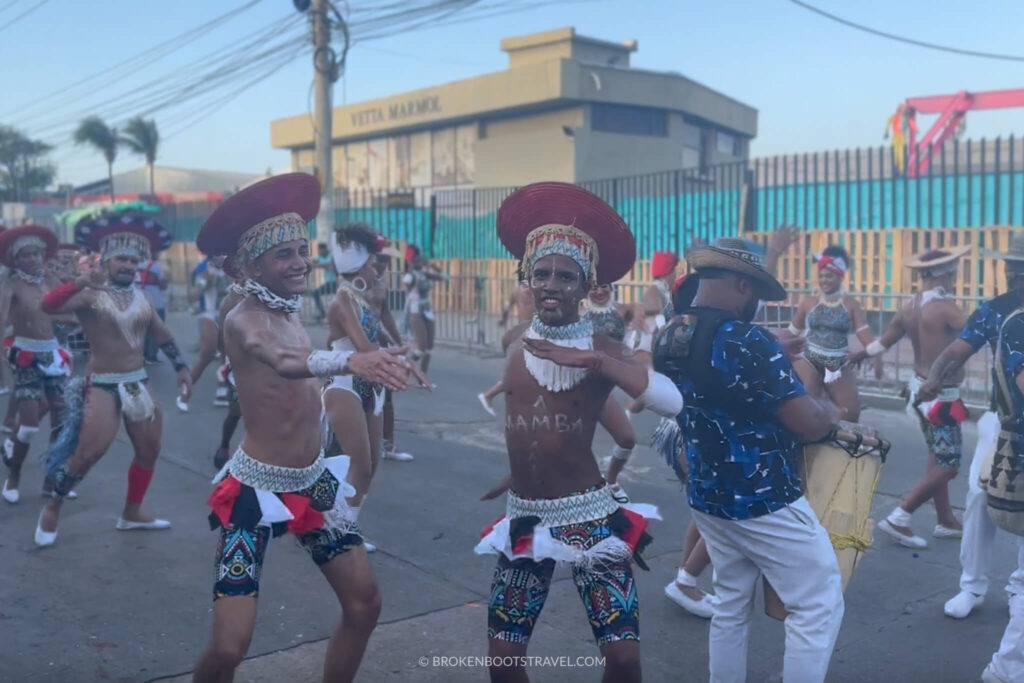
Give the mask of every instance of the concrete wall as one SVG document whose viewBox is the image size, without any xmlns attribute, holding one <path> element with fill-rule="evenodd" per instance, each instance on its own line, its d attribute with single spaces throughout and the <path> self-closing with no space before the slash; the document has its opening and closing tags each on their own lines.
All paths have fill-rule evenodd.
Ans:
<svg viewBox="0 0 1024 683">
<path fill-rule="evenodd" d="M 515 186 L 541 180 L 571 182 L 575 181 L 574 138 L 565 135 L 560 125 L 531 131 L 484 138 L 477 141 L 476 162 L 477 187 L 494 187 Z"/>
</svg>

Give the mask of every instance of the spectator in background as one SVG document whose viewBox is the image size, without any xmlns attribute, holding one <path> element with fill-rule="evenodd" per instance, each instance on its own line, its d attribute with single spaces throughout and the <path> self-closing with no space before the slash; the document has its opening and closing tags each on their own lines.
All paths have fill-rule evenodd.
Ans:
<svg viewBox="0 0 1024 683">
<path fill-rule="evenodd" d="M 162 322 L 166 319 L 166 291 L 168 287 L 168 280 L 161 266 L 156 260 L 151 259 L 144 262 L 139 268 L 137 282 Z M 147 334 L 144 350 L 145 363 L 155 364 L 160 362 L 157 355 L 159 349 L 151 334 Z"/>
<path fill-rule="evenodd" d="M 337 290 L 337 277 L 332 258 L 329 252 L 327 244 L 319 243 L 314 266 L 321 274 L 319 280 L 320 284 L 313 291 L 314 302 L 317 309 L 317 322 L 323 322 L 325 318 L 325 311 L 321 297 L 326 294 L 335 294 Z"/>
</svg>

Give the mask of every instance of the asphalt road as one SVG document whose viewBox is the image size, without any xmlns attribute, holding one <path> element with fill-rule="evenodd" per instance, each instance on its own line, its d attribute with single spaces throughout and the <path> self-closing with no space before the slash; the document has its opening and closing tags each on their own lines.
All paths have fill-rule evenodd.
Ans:
<svg viewBox="0 0 1024 683">
<path fill-rule="evenodd" d="M 36 550 L 31 537 L 42 500 L 33 494 L 42 479 L 34 460 L 27 467 L 20 504 L 0 508 L 0 681 L 144 681 L 187 674 L 208 639 L 215 536 L 208 527 L 206 503 L 223 412 L 211 405 L 215 382 L 212 370 L 200 381 L 190 414 L 173 410 L 174 377 L 167 364 L 151 368 L 152 387 L 166 411 L 162 457 L 146 501 L 147 510 L 174 522 L 169 532 L 121 532 L 113 529 L 125 491 L 130 448 L 124 434 L 79 488 L 80 499 L 67 502 L 56 546 Z M 383 462 L 361 515 L 361 525 L 380 550 L 371 560 L 383 594 L 383 612 L 358 679 L 368 681 L 482 681 L 487 672 L 469 661 L 439 659 L 486 654 L 486 601 L 494 559 L 472 554 L 480 528 L 502 513 L 503 502 L 478 503 L 479 494 L 498 481 L 507 468 L 499 422 L 482 412 L 474 397 L 497 378 L 501 361 L 453 350 L 436 352 L 431 374 L 437 392 L 411 391 L 397 398 L 399 447 L 417 455 L 413 463 Z M 846 594 L 846 614 L 830 672 L 830 681 L 977 681 L 1007 622 L 1006 598 L 1001 589 L 1015 562 L 1016 540 L 999 535 L 992 591 L 986 603 L 969 619 L 957 622 L 942 615 L 942 603 L 957 591 L 959 542 L 933 539 L 929 548 L 915 553 L 879 538 L 863 559 Z M 651 572 L 640 572 L 643 673 L 651 681 L 706 681 L 708 622 L 690 616 L 664 598 L 662 589 L 673 578 L 689 513 L 677 482 L 648 449 L 639 449 L 623 481 L 634 500 L 658 503 L 665 521 L 652 524 Z M 318 681 L 324 643 L 340 615 L 332 594 L 304 551 L 288 536 L 272 541 L 263 575 L 259 617 L 249 657 L 236 678 L 240 681 Z M 531 646 L 530 655 L 576 658 L 598 655 L 569 574 L 560 571 Z M 926 454 L 916 425 L 902 412 L 869 410 L 862 417 L 894 442 L 875 500 L 875 520 L 887 513 L 920 475 Z M 748 664 L 750 681 L 777 680 L 781 671 L 784 626 L 758 612 L 752 622 Z M 530 672 L 536 681 L 597 681 L 600 669 L 582 666 L 536 666 Z M 195 320 L 181 315 L 170 319 L 186 350 L 196 343 Z M 915 528 L 925 536 L 936 522 L 928 506 L 915 515 Z M 963 476 L 953 483 L 952 499 L 960 505 L 966 488 Z M 595 451 L 605 455 L 612 442 L 601 432 Z M 974 426 L 967 429 L 966 453 L 973 452 Z M 323 341 L 323 327 L 313 329 L 314 339 Z"/>
</svg>

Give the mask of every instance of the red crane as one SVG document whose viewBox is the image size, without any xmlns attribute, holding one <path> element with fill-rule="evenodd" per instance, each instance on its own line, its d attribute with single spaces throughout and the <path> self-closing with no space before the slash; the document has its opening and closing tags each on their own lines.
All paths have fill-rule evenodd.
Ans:
<svg viewBox="0 0 1024 683">
<path fill-rule="evenodd" d="M 906 98 L 904 105 L 909 117 L 919 114 L 939 114 L 938 118 L 920 139 L 916 140 L 916 126 L 909 126 L 908 145 L 907 176 L 915 176 L 926 171 L 931 161 L 933 150 L 939 148 L 951 136 L 955 133 L 969 110 L 998 109 L 1017 107 L 1024 107 L 1024 88 L 1015 89 L 979 92 L 960 91 L 955 94 Z"/>
</svg>

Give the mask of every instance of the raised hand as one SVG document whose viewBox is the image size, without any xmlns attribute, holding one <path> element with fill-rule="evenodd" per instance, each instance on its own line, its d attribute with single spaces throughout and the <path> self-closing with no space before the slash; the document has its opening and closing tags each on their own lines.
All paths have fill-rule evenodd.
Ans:
<svg viewBox="0 0 1024 683">
<path fill-rule="evenodd" d="M 794 244 L 800 240 L 804 233 L 801 229 L 795 226 L 787 225 L 784 224 L 777 227 L 773 232 L 769 241 L 768 250 L 780 255 L 784 253 Z"/>
</svg>

